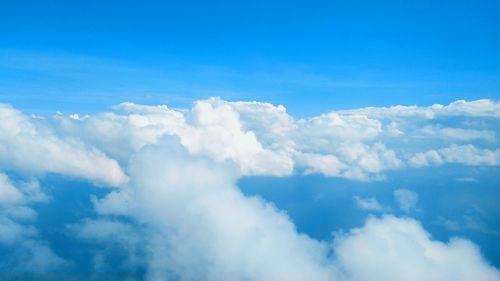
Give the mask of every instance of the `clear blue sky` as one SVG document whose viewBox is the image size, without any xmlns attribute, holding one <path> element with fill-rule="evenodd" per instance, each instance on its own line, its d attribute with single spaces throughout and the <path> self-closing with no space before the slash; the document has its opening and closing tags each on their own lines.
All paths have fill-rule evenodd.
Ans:
<svg viewBox="0 0 500 281">
<path fill-rule="evenodd" d="M 284 104 L 292 114 L 300 116 L 316 114 L 331 109 L 374 105 L 447 103 L 455 99 L 500 98 L 500 1 L 246 1 L 76 1 L 19 1 L 0 2 L 0 100 L 31 112 L 76 111 L 100 111 L 125 100 L 147 103 L 167 103 L 173 106 L 188 106 L 193 100 L 216 95 L 229 100 L 259 100 Z"/>
</svg>

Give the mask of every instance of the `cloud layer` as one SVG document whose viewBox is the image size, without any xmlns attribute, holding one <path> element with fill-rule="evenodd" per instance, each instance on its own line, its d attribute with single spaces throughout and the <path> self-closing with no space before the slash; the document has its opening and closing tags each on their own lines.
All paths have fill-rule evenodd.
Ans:
<svg viewBox="0 0 500 281">
<path fill-rule="evenodd" d="M 124 272 L 138 267 L 143 279 L 151 280 L 423 280 L 500 280 L 500 272 L 486 262 L 473 242 L 457 238 L 445 243 L 434 240 L 415 219 L 386 215 L 368 218 L 363 226 L 337 235 L 331 241 L 320 241 L 298 231 L 288 215 L 260 197 L 245 196 L 235 184 L 239 178 L 251 175 L 285 176 L 316 173 L 353 180 L 383 180 L 386 172 L 400 169 L 449 164 L 480 166 L 498 166 L 499 160 L 496 131 L 499 103 L 487 100 L 454 102 L 447 106 L 371 108 L 328 113 L 305 119 L 293 119 L 283 106 L 254 102 L 229 102 L 216 98 L 195 102 L 190 110 L 173 110 L 164 105 L 152 106 L 122 103 L 109 112 L 88 116 L 56 114 L 49 118 L 30 117 L 7 105 L 0 106 L 0 247 L 9 254 L 0 264 L 1 272 L 14 265 L 19 272 L 52 273 L 72 263 L 53 252 L 33 225 L 38 215 L 31 205 L 35 203 L 51 204 L 37 180 L 50 173 L 88 181 L 103 187 L 116 187 L 102 197 L 91 197 L 97 217 L 84 217 L 66 226 L 66 230 L 80 240 L 98 246 L 93 255 L 93 272 L 106 272 L 113 263 L 112 245 L 120 249 L 125 258 L 120 265 Z M 401 209 L 408 213 L 417 206 L 418 196 L 414 191 L 399 189 L 393 193 Z M 354 202 L 362 209 L 381 212 L 388 211 L 374 198 L 353 197 Z M 449 127 L 448 118 L 456 118 L 455 127 Z"/>
</svg>

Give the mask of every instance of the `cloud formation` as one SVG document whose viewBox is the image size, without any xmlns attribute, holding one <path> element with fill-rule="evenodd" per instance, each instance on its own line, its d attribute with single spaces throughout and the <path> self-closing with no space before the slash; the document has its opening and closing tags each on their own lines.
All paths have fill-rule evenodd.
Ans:
<svg viewBox="0 0 500 281">
<path fill-rule="evenodd" d="M 500 163 L 500 149 L 491 150 L 487 149 L 479 149 L 470 144 L 468 145 L 454 145 L 436 150 L 432 150 L 417 153 L 409 159 L 410 163 L 414 167 L 437 166 L 449 163 L 463 164 L 473 166 L 498 166 Z"/>
<path fill-rule="evenodd" d="M 107 272 L 116 257 L 115 246 L 125 258 L 118 266 L 126 273 L 136 273 L 148 280 L 393 280 L 500 280 L 500 272 L 488 264 L 472 241 L 453 239 L 446 243 L 435 241 L 415 219 L 390 216 L 370 217 L 363 226 L 336 235 L 332 241 L 321 241 L 299 232 L 287 214 L 258 196 L 245 196 L 235 184 L 239 178 L 251 175 L 283 176 L 314 173 L 351 180 L 383 180 L 386 172 L 404 167 L 409 168 L 444 165 L 448 163 L 476 166 L 496 166 L 500 164 L 494 120 L 498 117 L 498 103 L 485 100 L 468 102 L 458 101 L 446 106 L 372 108 L 328 113 L 305 119 L 296 119 L 289 115 L 284 107 L 261 102 L 230 102 L 213 98 L 195 102 L 191 109 L 173 110 L 164 105 L 150 106 L 122 103 L 109 112 L 88 116 L 57 114 L 50 118 L 29 117 L 8 105 L 0 105 L 0 243 L 12 255 L 0 263 L 1 272 L 18 263 L 42 273 L 68 266 L 68 262 L 53 251 L 33 225 L 38 215 L 30 204 L 49 200 L 35 178 L 51 173 L 85 180 L 104 187 L 116 187 L 103 196 L 90 197 L 97 216 L 81 218 L 66 227 L 79 240 L 98 246 L 93 254 L 92 266 L 95 272 Z M 399 189 L 393 194 L 401 209 L 408 213 L 417 206 L 418 195 L 411 190 Z M 385 210 L 375 198 L 353 197 L 359 208 L 375 211 Z M 449 117 L 461 118 L 456 127 L 443 127 L 440 122 Z M 24 180 L 11 181 L 9 174 L 14 174 Z"/>
<path fill-rule="evenodd" d="M 29 204 L 39 202 L 47 202 L 49 198 L 41 191 L 38 182 L 34 181 L 21 183 L 16 187 L 6 174 L 0 172 L 0 260 L 0 273 L 7 281 L 11 278 L 16 279 L 20 277 L 31 279 L 40 277 L 46 274 L 55 272 L 68 264 L 66 261 L 53 252 L 46 242 L 40 236 L 36 228 L 31 224 L 37 219 L 37 214 L 33 209 L 29 207 Z"/>
<path fill-rule="evenodd" d="M 126 181 L 126 176 L 116 161 L 107 157 L 101 152 L 86 145 L 77 139 L 71 138 L 62 138 L 58 136 L 40 120 L 33 119 L 23 114 L 10 106 L 0 104 L 0 169 L 11 170 L 27 174 L 57 173 L 73 177 L 88 179 L 100 184 L 115 186 L 122 184 Z"/>
<path fill-rule="evenodd" d="M 469 241 L 455 238 L 446 243 L 434 241 L 418 222 L 412 219 L 397 218 L 393 216 L 387 216 L 380 218 L 370 217 L 363 227 L 354 229 L 345 235 L 336 237 L 334 244 L 338 261 L 345 272 L 348 280 L 366 281 L 371 280 L 385 280 L 389 281 L 408 280 L 433 280 L 437 281 L 444 280 L 499 280 L 500 272 L 483 261 L 480 253 L 476 246 Z"/>
<path fill-rule="evenodd" d="M 190 110 L 173 110 L 164 105 L 158 106 L 146 106 L 129 103 L 123 103 L 116 107 L 117 113 L 106 113 L 90 116 L 80 117 L 59 115 L 55 116 L 55 124 L 64 135 L 82 140 L 126 165 L 130 155 L 148 144 L 153 144 L 165 136 L 177 136 L 182 144 L 192 154 L 207 156 L 219 162 L 229 161 L 238 166 L 242 175 L 263 175 L 286 176 L 298 171 L 359 180 L 370 180 L 383 178 L 384 172 L 400 168 L 408 164 L 415 167 L 453 163 L 468 165 L 498 165 L 498 151 L 490 149 L 496 145 L 495 124 L 485 119 L 482 124 L 483 129 L 477 130 L 476 118 L 498 118 L 495 110 L 499 103 L 484 100 L 468 102 L 459 100 L 447 106 L 375 108 L 333 112 L 306 119 L 295 119 L 287 113 L 285 107 L 259 102 L 229 102 L 216 98 L 196 101 Z M 444 127 L 440 125 L 441 119 L 450 116 L 465 118 L 462 127 Z M 467 158 L 459 159 L 461 151 L 467 153 Z M 475 148 L 486 143 L 487 148 Z M 461 144 L 449 145 L 450 140 Z M 445 144 L 450 147 L 442 148 Z"/>
<path fill-rule="evenodd" d="M 417 193 L 411 190 L 405 189 L 398 189 L 393 192 L 394 197 L 396 201 L 399 206 L 403 211 L 408 212 L 416 207 L 417 203 L 418 203 L 419 197 Z"/>
<path fill-rule="evenodd" d="M 465 240 L 453 240 L 448 244 L 432 240 L 416 220 L 387 216 L 369 219 L 363 227 L 336 236 L 334 241 L 319 241 L 297 231 L 289 218 L 270 204 L 257 197 L 245 197 L 235 186 L 237 171 L 217 164 L 208 159 L 190 155 L 170 140 L 144 149 L 132 159 L 129 185 L 94 203 L 104 217 L 128 214 L 146 233 L 141 242 L 144 248 L 149 249 L 146 254 L 147 280 L 258 280 L 419 280 L 425 277 L 431 280 L 475 280 L 498 280 L 500 273 L 484 261 L 475 245 Z M 86 220 L 79 234 L 89 239 L 111 239 L 121 241 L 121 236 L 134 237 L 131 225 L 126 226 L 112 222 L 96 227 L 103 222 Z M 407 190 L 399 190 L 395 193 L 403 209 L 409 209 L 415 206 L 414 194 Z M 357 198 L 363 206 L 378 210 L 382 207 L 374 200 Z M 388 254 L 392 264 L 380 258 Z M 463 266 L 456 271 L 455 266 Z"/>
</svg>

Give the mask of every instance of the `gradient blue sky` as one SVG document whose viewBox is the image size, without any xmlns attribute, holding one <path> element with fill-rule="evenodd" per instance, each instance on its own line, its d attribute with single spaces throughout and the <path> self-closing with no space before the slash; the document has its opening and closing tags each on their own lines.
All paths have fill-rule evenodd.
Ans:
<svg viewBox="0 0 500 281">
<path fill-rule="evenodd" d="M 49 1 L 3 1 L 0 6 L 0 98 L 30 112 L 77 111 L 97 112 L 124 100 L 155 104 L 161 102 L 180 107 L 188 107 L 193 100 L 217 95 L 227 100 L 262 100 L 286 105 L 290 112 L 297 116 L 304 116 L 333 109 L 394 104 L 419 104 L 446 103 L 459 99 L 498 98 L 500 90 L 500 3 L 496 1 L 352 1 L 251 1 L 246 3 L 231 1 Z"/>
</svg>

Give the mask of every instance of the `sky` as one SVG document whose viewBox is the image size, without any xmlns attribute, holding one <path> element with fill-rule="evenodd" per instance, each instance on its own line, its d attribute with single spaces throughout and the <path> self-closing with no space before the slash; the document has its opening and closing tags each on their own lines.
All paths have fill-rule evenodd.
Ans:
<svg viewBox="0 0 500 281">
<path fill-rule="evenodd" d="M 247 3 L 231 1 L 18 1 L 0 2 L 0 280 L 181 280 L 324 281 L 419 280 L 500 280 L 500 67 L 500 1 L 252 1 Z"/>
<path fill-rule="evenodd" d="M 500 8 L 498 1 L 420 1 L 413 3 L 394 1 L 255 1 L 250 3 L 185 1 L 56 1 L 9 1 L 1 4 L 0 93 L 5 100 L 27 110 L 52 112 L 58 110 L 52 103 L 62 104 L 66 109 L 93 112 L 102 111 L 125 99 L 149 104 L 168 103 L 173 106 L 188 107 L 194 100 L 217 95 L 227 100 L 262 100 L 285 105 L 295 115 L 303 117 L 334 109 L 387 105 L 395 103 L 429 105 L 463 99 L 474 99 L 499 96 L 500 41 L 498 12 Z"/>
</svg>

